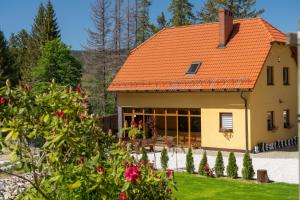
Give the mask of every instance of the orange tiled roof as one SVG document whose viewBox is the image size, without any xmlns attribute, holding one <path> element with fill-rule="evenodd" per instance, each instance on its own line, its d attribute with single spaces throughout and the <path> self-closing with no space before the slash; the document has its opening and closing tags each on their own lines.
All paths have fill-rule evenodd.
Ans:
<svg viewBox="0 0 300 200">
<path fill-rule="evenodd" d="M 273 42 L 286 42 L 285 34 L 280 31 L 261 18 L 252 18 L 248 19 L 233 20 L 233 31 L 230 39 L 225 48 L 218 48 L 219 40 L 219 23 L 201 24 L 164 29 L 142 44 L 133 50 L 109 87 L 108 91 L 139 91 L 178 90 L 235 89 L 252 89 L 254 86 Z M 195 75 L 187 75 L 186 73 L 191 63 L 199 60 L 202 63 L 198 71 Z"/>
</svg>

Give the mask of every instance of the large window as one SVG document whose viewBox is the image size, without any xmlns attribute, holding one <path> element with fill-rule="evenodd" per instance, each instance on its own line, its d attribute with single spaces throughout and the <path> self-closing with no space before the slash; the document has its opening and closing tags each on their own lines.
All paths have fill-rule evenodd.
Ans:
<svg viewBox="0 0 300 200">
<path fill-rule="evenodd" d="M 289 68 L 288 67 L 284 67 L 283 70 L 283 85 L 289 85 Z"/>
<path fill-rule="evenodd" d="M 267 113 L 267 130 L 273 130 L 275 126 L 274 125 L 274 111 L 270 111 L 268 112 Z"/>
<path fill-rule="evenodd" d="M 233 130 L 233 118 L 232 113 L 220 113 L 220 132 L 232 132 Z"/>
<path fill-rule="evenodd" d="M 283 112 L 283 116 L 284 128 L 290 128 L 289 112 L 289 111 L 290 110 L 284 110 Z"/>
<path fill-rule="evenodd" d="M 274 81 L 273 78 L 274 80 L 273 75 L 273 67 L 272 66 L 268 66 L 267 69 L 267 85 L 273 85 L 274 83 Z"/>
</svg>

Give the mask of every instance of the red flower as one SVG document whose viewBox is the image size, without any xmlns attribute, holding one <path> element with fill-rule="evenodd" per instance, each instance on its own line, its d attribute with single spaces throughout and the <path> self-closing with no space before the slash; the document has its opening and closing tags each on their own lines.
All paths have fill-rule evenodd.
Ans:
<svg viewBox="0 0 300 200">
<path fill-rule="evenodd" d="M 82 156 L 80 156 L 79 164 L 80 162 L 80 164 L 84 164 L 84 157 Z"/>
<path fill-rule="evenodd" d="M 173 177 L 174 175 L 174 170 L 172 170 L 168 169 L 166 173 L 167 177 Z"/>
<path fill-rule="evenodd" d="M 102 165 L 100 163 L 97 168 L 97 170 L 98 174 L 102 175 L 104 171 L 104 169 Z"/>
<path fill-rule="evenodd" d="M 81 89 L 80 82 L 77 86 L 77 91 L 80 95 L 81 92 Z"/>
<path fill-rule="evenodd" d="M 128 200 L 127 196 L 125 192 L 120 192 L 119 195 L 119 200 Z"/>
<path fill-rule="evenodd" d="M 64 112 L 62 111 L 58 111 L 57 110 L 56 115 L 58 118 L 63 118 L 64 116 Z"/>
<path fill-rule="evenodd" d="M 124 175 L 124 176 L 128 182 L 135 182 L 139 179 L 141 175 L 140 168 L 138 166 L 134 166 L 132 167 L 128 167 L 125 172 Z"/>
<path fill-rule="evenodd" d="M 6 102 L 6 99 L 3 97 L 0 98 L 0 103 L 3 104 Z"/>
<path fill-rule="evenodd" d="M 143 125 L 143 120 L 139 120 L 138 124 L 141 126 Z"/>
<path fill-rule="evenodd" d="M 211 171 L 210 170 L 209 165 L 207 164 L 204 166 L 204 170 L 207 172 Z"/>
</svg>

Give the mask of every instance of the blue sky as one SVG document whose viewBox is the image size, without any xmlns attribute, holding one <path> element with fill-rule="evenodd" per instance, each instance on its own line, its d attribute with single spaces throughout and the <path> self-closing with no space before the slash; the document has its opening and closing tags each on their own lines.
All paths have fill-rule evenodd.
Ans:
<svg viewBox="0 0 300 200">
<path fill-rule="evenodd" d="M 56 13 L 61 31 L 62 39 L 67 44 L 72 46 L 72 49 L 82 49 L 82 45 L 86 44 L 86 29 L 92 26 L 90 18 L 90 5 L 95 0 L 52 0 Z M 0 0 L 0 28 L 4 33 L 7 39 L 12 32 L 17 32 L 23 28 L 30 30 L 40 2 L 46 3 L 48 0 Z M 285 32 L 297 32 L 297 22 L 300 18 L 300 0 L 257 0 L 256 8 L 265 8 L 265 13 L 261 16 L 264 18 L 276 27 Z M 156 18 L 162 11 L 167 12 L 170 1 L 171 0 L 152 0 L 152 5 L 150 11 L 150 17 L 153 22 L 156 21 Z M 205 0 L 189 0 L 195 6 L 194 9 L 198 11 Z M 167 17 L 171 16 L 167 13 Z"/>
</svg>

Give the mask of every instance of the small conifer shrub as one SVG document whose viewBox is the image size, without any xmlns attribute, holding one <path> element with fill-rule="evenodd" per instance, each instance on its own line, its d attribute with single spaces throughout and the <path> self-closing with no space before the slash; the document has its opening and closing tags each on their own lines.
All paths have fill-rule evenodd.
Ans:
<svg viewBox="0 0 300 200">
<path fill-rule="evenodd" d="M 252 179 L 255 173 L 253 168 L 252 161 L 251 157 L 250 156 L 249 152 L 246 152 L 244 155 L 243 161 L 242 176 L 244 179 L 248 180 Z"/>
<path fill-rule="evenodd" d="M 142 157 L 141 157 L 140 161 L 146 164 L 148 162 L 148 158 L 146 150 L 143 146 L 142 148 L 142 152 L 140 153 L 142 153 Z"/>
<path fill-rule="evenodd" d="M 237 171 L 238 173 L 238 167 L 236 163 L 236 159 L 234 154 L 232 151 L 229 155 L 227 169 L 227 176 L 231 178 L 237 178 L 238 176 Z"/>
<path fill-rule="evenodd" d="M 195 168 L 194 166 L 194 162 L 192 150 L 190 147 L 188 150 L 188 152 L 186 156 L 186 171 L 191 174 L 194 173 Z"/>
<path fill-rule="evenodd" d="M 204 151 L 202 158 L 199 165 L 198 172 L 200 175 L 205 175 L 205 167 L 207 164 L 207 158 L 206 151 Z"/>
<path fill-rule="evenodd" d="M 216 158 L 215 165 L 215 169 L 214 167 L 216 177 L 220 177 L 224 176 L 224 168 L 225 170 L 223 159 L 222 153 L 219 151 Z"/>
<path fill-rule="evenodd" d="M 161 159 L 160 157 L 161 161 L 161 165 L 164 170 L 166 170 L 168 167 L 168 163 L 169 159 L 167 149 L 164 147 L 161 152 Z"/>
</svg>

